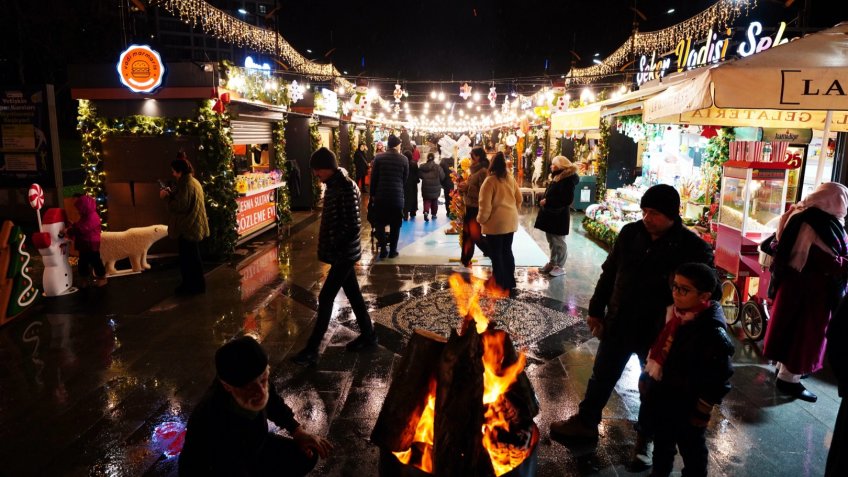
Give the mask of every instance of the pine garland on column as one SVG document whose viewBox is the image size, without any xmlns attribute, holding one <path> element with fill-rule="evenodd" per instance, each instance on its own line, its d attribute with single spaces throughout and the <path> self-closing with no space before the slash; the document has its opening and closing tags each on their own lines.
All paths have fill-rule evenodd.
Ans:
<svg viewBox="0 0 848 477">
<path fill-rule="evenodd" d="M 605 201 L 607 172 L 609 148 L 609 141 L 611 133 L 611 125 L 609 119 L 602 118 L 600 122 L 600 139 L 598 143 L 598 154 L 596 168 L 596 202 Z"/>
<path fill-rule="evenodd" d="M 357 174 L 356 165 L 354 160 L 354 156 L 355 152 L 359 149 L 359 145 L 358 136 L 355 136 L 355 129 L 354 125 L 350 124 L 348 125 L 349 153 L 348 162 L 350 165 L 350 177 L 356 180 Z"/>
<path fill-rule="evenodd" d="M 374 128 L 373 124 L 369 122 L 366 126 L 365 139 L 369 157 L 373 159 L 375 151 L 374 136 Z"/>
<path fill-rule="evenodd" d="M 288 116 L 284 116 L 282 121 L 279 121 L 272 124 L 272 137 L 274 142 L 275 158 L 277 167 L 281 172 L 283 180 L 288 180 L 289 165 L 288 164 L 285 149 L 286 144 L 285 135 L 285 129 Z M 276 189 L 276 210 L 279 222 L 278 231 L 281 232 L 283 227 L 291 224 L 292 220 L 290 201 L 290 192 L 288 184 Z"/>
<path fill-rule="evenodd" d="M 315 152 L 320 147 L 321 139 L 317 120 L 311 119 L 309 126 L 311 152 L 310 154 Z M 321 185 L 319 180 L 310 169 L 309 173 L 312 179 L 313 205 L 312 203 L 313 209 L 317 207 L 321 199 Z"/>
</svg>

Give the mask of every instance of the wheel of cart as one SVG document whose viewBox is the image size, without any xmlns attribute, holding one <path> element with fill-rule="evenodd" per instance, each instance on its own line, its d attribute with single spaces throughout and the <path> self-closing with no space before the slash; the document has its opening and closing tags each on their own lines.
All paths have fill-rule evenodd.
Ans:
<svg viewBox="0 0 848 477">
<path fill-rule="evenodd" d="M 768 321 L 768 313 L 767 308 L 762 301 L 752 299 L 746 302 L 743 306 L 741 312 L 741 323 L 743 331 L 748 338 L 753 341 L 760 341 L 764 336 Z"/>
<path fill-rule="evenodd" d="M 738 289 L 734 283 L 735 277 L 728 274 L 721 284 L 721 290 L 722 294 L 720 303 L 723 309 L 725 320 L 728 326 L 735 324 L 738 320 L 741 306 L 741 298 Z"/>
</svg>

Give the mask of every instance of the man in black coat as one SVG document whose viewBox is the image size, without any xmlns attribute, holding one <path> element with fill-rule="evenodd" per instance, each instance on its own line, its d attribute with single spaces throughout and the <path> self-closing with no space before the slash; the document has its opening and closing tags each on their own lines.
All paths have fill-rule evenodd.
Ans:
<svg viewBox="0 0 848 477">
<path fill-rule="evenodd" d="M 217 350 L 215 358 L 217 376 L 192 413 L 189 421 L 184 445 L 179 460 L 179 475 L 183 477 L 199 476 L 258 476 L 262 475 L 303 476 L 311 471 L 319 457 L 326 457 L 333 447 L 328 441 L 305 431 L 295 418 L 292 411 L 279 396 L 269 377 L 268 357 L 261 346 L 251 337 L 243 336 L 227 343 Z M 268 420 L 287 430 L 292 439 L 268 432 Z"/>
<path fill-rule="evenodd" d="M 600 339 L 592 374 L 577 414 L 551 425 L 551 436 L 566 439 L 596 439 L 603 410 L 631 355 L 635 352 L 644 366 L 648 351 L 664 325 L 667 307 L 672 303 L 670 279 L 674 271 L 683 263 L 696 262 L 713 266 L 713 252 L 710 246 L 683 225 L 679 214 L 680 196 L 673 187 L 661 184 L 650 188 L 644 195 L 641 201 L 643 219 L 623 227 L 610 253 L 602 266 L 602 271 L 589 306 L 588 325 L 593 335 Z M 637 428 L 638 433 L 631 468 L 651 466 L 649 446 L 653 431 L 641 408 Z"/>
<path fill-rule="evenodd" d="M 335 155 L 329 149 L 321 147 L 310 158 L 310 167 L 318 178 L 326 184 L 318 244 L 318 257 L 321 262 L 332 264 L 319 295 L 318 311 L 315 326 L 303 350 L 291 358 L 294 363 L 305 366 L 312 366 L 317 363 L 318 351 L 331 319 L 334 301 L 339 290 L 343 289 L 350 303 L 360 331 L 360 336 L 345 345 L 349 352 L 377 346 L 377 337 L 355 275 L 354 265 L 361 257 L 360 231 L 361 227 L 360 210 L 360 193 L 355 184 L 337 164 Z"/>
<path fill-rule="evenodd" d="M 393 258 L 398 256 L 397 247 L 402 222 L 405 199 L 405 186 L 409 173 L 409 160 L 398 151 L 401 141 L 394 135 L 390 135 L 388 141 L 388 150 L 376 156 L 372 165 L 371 180 L 371 202 L 368 207 L 374 207 L 375 226 L 380 250 L 379 258 Z M 387 239 L 385 229 L 387 225 L 390 231 Z"/>
<path fill-rule="evenodd" d="M 367 146 L 364 142 L 359 145 L 358 149 L 354 155 L 354 163 L 356 175 L 356 181 L 362 193 L 368 193 L 368 189 L 366 185 L 365 180 L 368 175 L 369 163 L 366 152 L 367 150 Z"/>
</svg>

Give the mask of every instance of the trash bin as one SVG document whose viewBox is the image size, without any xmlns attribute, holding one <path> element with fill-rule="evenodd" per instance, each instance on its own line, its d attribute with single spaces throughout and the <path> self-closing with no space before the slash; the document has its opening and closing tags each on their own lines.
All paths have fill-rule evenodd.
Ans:
<svg viewBox="0 0 848 477">
<path fill-rule="evenodd" d="M 575 189 L 575 199 L 573 204 L 573 208 L 580 211 L 584 211 L 591 204 L 595 203 L 596 185 L 596 177 L 594 176 L 581 176 L 579 181 Z"/>
</svg>

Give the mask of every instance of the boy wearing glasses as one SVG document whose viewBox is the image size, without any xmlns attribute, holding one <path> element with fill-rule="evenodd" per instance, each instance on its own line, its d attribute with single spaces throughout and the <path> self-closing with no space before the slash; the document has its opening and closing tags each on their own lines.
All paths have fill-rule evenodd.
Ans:
<svg viewBox="0 0 848 477">
<path fill-rule="evenodd" d="M 672 470 L 676 448 L 680 451 L 685 466 L 684 475 L 707 476 L 708 450 L 706 446 L 705 433 L 712 409 L 730 390 L 729 379 L 733 372 L 731 362 L 734 348 L 726 331 L 725 319 L 720 304 L 710 298 L 719 283 L 716 274 L 711 267 L 701 263 L 686 263 L 676 269 L 671 285 L 674 304 L 669 307 L 665 326 L 652 346 L 639 383 L 642 405 L 647 407 L 647 417 L 652 421 L 654 433 L 653 471 L 650 475 L 655 477 L 668 476 Z"/>
</svg>

